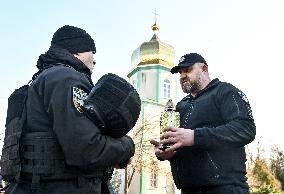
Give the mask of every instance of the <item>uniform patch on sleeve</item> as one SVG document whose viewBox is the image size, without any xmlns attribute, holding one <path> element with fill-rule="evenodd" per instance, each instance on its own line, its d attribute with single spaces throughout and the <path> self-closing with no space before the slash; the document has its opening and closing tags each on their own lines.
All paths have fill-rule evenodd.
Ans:
<svg viewBox="0 0 284 194">
<path fill-rule="evenodd" d="M 75 107 L 78 111 L 78 112 L 83 113 L 83 105 L 88 95 L 85 91 L 77 87 L 73 87 L 72 90 L 73 90 L 72 94 L 73 92 L 73 103 Z"/>
</svg>

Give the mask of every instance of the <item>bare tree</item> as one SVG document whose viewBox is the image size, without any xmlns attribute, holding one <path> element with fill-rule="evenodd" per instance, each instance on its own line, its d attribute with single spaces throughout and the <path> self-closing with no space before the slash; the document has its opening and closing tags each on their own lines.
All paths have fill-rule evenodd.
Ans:
<svg viewBox="0 0 284 194">
<path fill-rule="evenodd" d="M 272 172 L 280 182 L 281 184 L 282 190 L 284 190 L 284 151 L 279 148 L 275 146 L 271 149 L 271 154 L 272 152 L 270 159 L 270 167 Z"/>
<path fill-rule="evenodd" d="M 145 121 L 140 121 L 137 126 L 133 129 L 133 132 L 132 137 L 134 141 L 136 150 L 135 149 L 135 154 L 133 158 L 131 163 L 126 167 L 125 172 L 125 183 L 124 194 L 127 194 L 133 179 L 135 173 L 141 173 L 143 169 L 144 170 L 148 172 L 152 172 L 154 171 L 158 173 L 163 172 L 153 161 L 157 161 L 156 157 L 154 153 L 154 147 L 149 143 L 149 139 L 155 139 L 159 138 L 159 132 L 160 134 L 159 125 L 160 118 L 157 114 L 157 116 L 152 115 L 148 116 L 143 120 Z"/>
</svg>

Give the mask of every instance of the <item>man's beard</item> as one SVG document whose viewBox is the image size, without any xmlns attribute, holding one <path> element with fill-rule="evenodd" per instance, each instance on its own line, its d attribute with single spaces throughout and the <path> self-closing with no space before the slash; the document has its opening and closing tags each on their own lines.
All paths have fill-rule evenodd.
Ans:
<svg viewBox="0 0 284 194">
<path fill-rule="evenodd" d="M 201 78 L 199 77 L 195 80 L 191 80 L 188 78 L 186 78 L 186 82 L 182 83 L 182 80 L 181 82 L 181 86 L 184 93 L 198 93 L 200 91 L 201 85 Z"/>
</svg>

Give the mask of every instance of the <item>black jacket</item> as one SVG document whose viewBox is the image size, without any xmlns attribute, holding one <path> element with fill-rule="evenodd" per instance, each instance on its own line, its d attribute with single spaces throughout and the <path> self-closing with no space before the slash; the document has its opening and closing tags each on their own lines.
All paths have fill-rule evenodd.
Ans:
<svg viewBox="0 0 284 194">
<path fill-rule="evenodd" d="M 178 188 L 186 189 L 192 187 L 209 186 L 229 184 L 233 184 L 248 188 L 246 181 L 246 165 L 245 167 L 246 158 L 244 146 L 249 143 L 254 139 L 256 131 L 251 109 L 248 101 L 245 95 L 235 87 L 227 83 L 221 82 L 217 79 L 211 81 L 207 87 L 198 93 L 196 97 L 189 95 L 180 101 L 177 105 L 177 110 L 180 114 L 181 127 L 194 130 L 194 145 L 190 147 L 184 147 L 178 150 L 176 154 L 170 161 L 174 180 Z"/>
<path fill-rule="evenodd" d="M 51 47 L 49 51 L 40 57 L 37 65 L 39 69 L 44 69 L 33 82 L 29 87 L 27 103 L 27 132 L 40 132 L 53 131 L 61 148 L 67 168 L 68 173 L 83 176 L 86 174 L 91 174 L 97 170 L 124 163 L 134 154 L 134 144 L 131 138 L 127 136 L 120 138 L 112 138 L 108 136 L 102 135 L 98 127 L 82 113 L 78 105 L 76 97 L 74 93 L 74 88 L 89 93 L 93 86 L 90 76 L 91 74 L 88 68 L 79 60 L 62 48 Z M 101 179 L 91 182 L 87 182 L 79 187 L 77 183 L 65 183 L 60 186 L 60 182 L 55 184 L 51 182 L 45 183 L 41 183 L 41 189 L 40 193 L 72 193 L 101 193 L 100 184 Z M 10 193 L 29 193 L 25 188 L 30 189 L 22 184 L 18 184 L 17 191 Z M 50 184 L 44 187 L 43 184 Z"/>
</svg>

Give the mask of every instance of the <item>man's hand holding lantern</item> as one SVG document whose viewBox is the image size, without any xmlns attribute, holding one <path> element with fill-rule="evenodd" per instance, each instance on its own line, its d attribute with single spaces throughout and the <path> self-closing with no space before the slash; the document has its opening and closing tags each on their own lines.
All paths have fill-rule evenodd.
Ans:
<svg viewBox="0 0 284 194">
<path fill-rule="evenodd" d="M 179 148 L 187 146 L 192 146 L 194 143 L 194 130 L 182 128 L 172 127 L 167 127 L 164 129 L 165 133 L 161 136 L 161 144 L 171 144 L 171 146 L 164 151 L 166 152 L 173 152 Z"/>
</svg>

